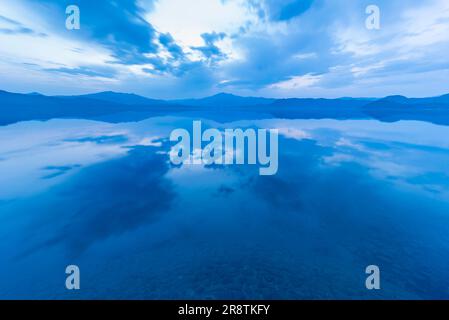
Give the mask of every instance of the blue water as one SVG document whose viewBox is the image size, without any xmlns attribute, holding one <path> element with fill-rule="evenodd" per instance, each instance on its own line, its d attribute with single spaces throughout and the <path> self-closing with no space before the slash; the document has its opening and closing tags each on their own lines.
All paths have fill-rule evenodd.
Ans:
<svg viewBox="0 0 449 320">
<path fill-rule="evenodd" d="M 260 176 L 256 166 L 194 166 L 172 167 L 167 154 L 171 144 L 166 139 L 173 128 L 191 126 L 193 118 L 155 118 L 136 123 L 112 124 L 81 120 L 53 120 L 45 122 L 25 122 L 0 128 L 0 298 L 182 299 L 434 299 L 449 298 L 449 145 L 444 139 L 449 135 L 449 127 L 420 122 L 381 123 L 373 120 L 258 120 L 223 124 L 210 121 L 207 126 L 279 128 L 281 133 L 279 144 L 279 170 L 276 176 Z M 77 264 L 81 271 L 81 291 L 65 290 L 65 266 Z M 369 291 L 365 288 L 365 267 L 374 264 L 381 269 L 381 290 Z"/>
</svg>

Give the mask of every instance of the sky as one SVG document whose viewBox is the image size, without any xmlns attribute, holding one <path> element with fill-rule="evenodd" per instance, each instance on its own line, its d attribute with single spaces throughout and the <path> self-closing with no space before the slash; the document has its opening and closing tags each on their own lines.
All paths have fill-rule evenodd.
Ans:
<svg viewBox="0 0 449 320">
<path fill-rule="evenodd" d="M 350 0 L 346 1 L 326 0 L 53 0 L 0 0 L 0 90 L 25 93 L 38 92 L 51 95 L 91 93 L 101 91 L 129 92 L 155 98 L 170 99 L 205 96 L 223 92 L 241 95 L 283 98 L 296 97 L 379 97 L 399 94 L 411 97 L 434 96 L 449 93 L 449 0 Z M 77 5 L 80 11 L 80 30 L 66 29 L 66 8 L 70 5 Z M 379 9 L 380 29 L 367 28 L 366 21 L 372 14 L 366 10 L 369 5 L 376 5 Z"/>
</svg>

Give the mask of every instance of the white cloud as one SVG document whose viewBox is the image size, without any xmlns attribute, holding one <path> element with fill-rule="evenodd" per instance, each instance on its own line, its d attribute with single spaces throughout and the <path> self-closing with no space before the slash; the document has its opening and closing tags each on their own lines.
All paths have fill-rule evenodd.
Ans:
<svg viewBox="0 0 449 320">
<path fill-rule="evenodd" d="M 403 18 L 402 29 L 404 36 L 399 45 L 409 47 L 421 47 L 430 46 L 438 43 L 449 42 L 449 2 L 446 0 L 435 0 L 431 3 L 426 3 L 416 8 L 411 8 L 405 11 L 401 18 Z"/>
<path fill-rule="evenodd" d="M 158 64 L 137 60 L 135 65 L 112 64 L 115 46 L 120 49 L 119 41 L 107 47 L 98 39 L 63 33 L 64 20 L 60 29 L 51 18 L 54 14 L 50 2 L 17 0 L 13 1 L 0 1 L 0 15 L 16 21 L 35 33 L 0 34 L 0 89 L 15 91 L 43 91 L 49 93 L 73 92 L 81 86 L 89 90 L 124 90 L 161 98 L 185 97 L 212 94 L 218 85 L 236 94 L 293 97 L 381 96 L 392 94 L 423 96 L 443 94 L 449 90 L 445 79 L 449 71 L 447 59 L 449 48 L 449 4 L 448 0 L 406 1 L 400 3 L 380 0 L 382 30 L 367 30 L 363 21 L 366 17 L 362 0 L 355 0 L 344 7 L 332 1 L 324 1 L 322 6 L 316 6 L 294 20 L 280 22 L 260 17 L 247 0 L 137 0 L 146 13 L 145 18 L 159 32 L 170 33 L 186 54 L 183 59 L 202 63 L 191 64 L 185 73 L 158 73 Z M 204 45 L 201 33 L 224 32 L 230 36 L 214 43 L 227 58 L 210 64 L 202 53 L 190 47 Z M 56 69 L 60 67 L 69 68 L 90 67 L 94 70 L 110 70 L 115 79 L 95 77 L 95 73 L 71 75 L 45 71 L 41 69 Z M 143 55 L 157 59 L 175 69 L 182 66 L 163 45 L 159 52 Z M 7 28 L 8 20 L 0 20 L 0 28 Z M 260 8 L 267 11 L 263 1 L 259 1 Z M 143 68 L 154 70 L 154 74 L 144 72 Z M 99 12 L 98 19 L 108 19 Z"/>
<path fill-rule="evenodd" d="M 35 7 L 20 0 L 13 3 L 0 2 L 0 13 L 9 19 L 16 21 L 25 27 L 33 30 L 34 34 L 26 34 L 20 33 L 16 34 L 0 33 L 0 43 L 5 44 L 0 46 L 0 59 L 3 63 L 3 68 L 6 63 L 9 69 L 18 69 L 22 68 L 24 72 L 41 68 L 57 68 L 61 67 L 70 68 L 76 68 L 82 66 L 101 66 L 106 67 L 108 62 L 115 60 L 107 49 L 95 43 L 62 36 L 60 33 L 56 33 L 48 24 L 46 20 L 38 14 L 39 10 Z M 38 36 L 35 34 L 41 34 L 46 36 Z"/>
<path fill-rule="evenodd" d="M 316 84 L 320 81 L 321 77 L 322 76 L 318 75 L 306 74 L 307 75 L 298 76 L 294 76 L 287 80 L 276 83 L 269 86 L 272 89 L 291 90 L 301 88 L 305 88 L 310 87 Z"/>
<path fill-rule="evenodd" d="M 282 128 L 278 128 L 278 130 L 279 134 L 288 138 L 299 140 L 310 139 L 311 137 L 311 135 L 307 132 L 304 130 L 299 129 L 291 127 L 284 127 Z"/>
<path fill-rule="evenodd" d="M 224 32 L 231 34 L 236 32 L 249 21 L 255 18 L 250 13 L 244 1 L 238 0 L 227 1 L 217 0 L 197 0 L 193 1 L 177 0 L 160 0 L 155 5 L 154 9 L 147 14 L 145 18 L 150 23 L 159 31 L 164 33 L 169 32 L 183 47 L 200 46 L 204 45 L 201 34 L 212 32 Z"/>
</svg>

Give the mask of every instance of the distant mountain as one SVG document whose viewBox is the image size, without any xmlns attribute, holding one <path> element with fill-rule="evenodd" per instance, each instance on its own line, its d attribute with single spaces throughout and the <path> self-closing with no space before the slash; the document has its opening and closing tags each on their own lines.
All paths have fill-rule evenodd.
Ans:
<svg viewBox="0 0 449 320">
<path fill-rule="evenodd" d="M 212 96 L 200 99 L 173 100 L 174 103 L 181 105 L 189 106 L 210 107 L 241 107 L 250 106 L 267 105 L 272 103 L 276 101 L 275 99 L 252 97 L 242 97 L 231 94 L 223 93 L 219 93 L 219 94 Z"/>
<path fill-rule="evenodd" d="M 362 108 L 365 113 L 377 119 L 384 121 L 415 120 L 425 121 L 440 124 L 449 124 L 449 95 L 443 95 L 443 96 L 424 98 L 409 98 L 402 96 L 389 96 L 367 104 Z"/>
<path fill-rule="evenodd" d="M 118 93 L 110 91 L 105 91 L 107 92 L 103 92 L 78 96 L 79 97 L 98 100 L 129 105 L 160 105 L 167 104 L 167 102 L 162 100 L 151 99 L 134 94 L 124 93 Z"/>
<path fill-rule="evenodd" d="M 400 95 L 392 96 L 388 96 L 382 99 L 378 99 L 377 102 L 390 102 L 403 104 L 410 105 L 418 105 L 439 104 L 445 104 L 449 103 L 449 94 L 445 95 L 439 96 L 436 97 L 422 98 L 408 98 L 404 96 L 398 96 Z"/>
<path fill-rule="evenodd" d="M 396 95 L 392 96 L 388 96 L 379 100 L 382 100 L 386 102 L 395 103 L 406 103 L 410 100 L 407 97 L 399 95 Z M 377 101 L 379 101 L 378 99 Z"/>
<path fill-rule="evenodd" d="M 107 101 L 99 99 L 88 98 L 84 96 L 60 97 L 52 97 L 40 95 L 18 94 L 4 91 L 0 91 L 0 125 L 5 125 L 21 121 L 36 120 L 46 120 L 54 118 L 96 119 L 101 120 L 104 118 L 112 119 L 113 122 L 141 120 L 157 114 L 165 114 L 165 112 L 174 107 L 167 104 L 158 103 L 157 105 L 145 104 L 127 104 Z"/>
<path fill-rule="evenodd" d="M 153 116 L 170 115 L 183 115 L 191 117 L 205 117 L 219 121 L 224 120 L 229 121 L 243 119 L 279 118 L 292 119 L 362 119 L 373 118 L 383 121 L 417 120 L 449 125 L 449 95 L 426 98 L 409 98 L 402 96 L 390 96 L 377 100 L 361 98 L 317 99 L 273 99 L 249 97 L 242 97 L 224 93 L 201 99 L 194 99 L 167 101 L 151 99 L 136 95 L 111 92 L 104 92 L 79 96 L 46 96 L 39 94 L 17 94 L 4 91 L 0 91 L 0 125 L 10 124 L 21 121 L 36 120 L 46 120 L 54 118 L 66 118 L 89 119 L 112 122 L 118 122 L 139 121 Z"/>
<path fill-rule="evenodd" d="M 429 98 L 437 102 L 442 103 L 449 103 L 449 94 L 447 94 L 434 98 Z"/>
<path fill-rule="evenodd" d="M 361 98 L 347 97 L 342 97 L 337 100 L 350 100 L 367 101 L 374 101 L 378 100 L 378 98 L 366 97 Z"/>
</svg>

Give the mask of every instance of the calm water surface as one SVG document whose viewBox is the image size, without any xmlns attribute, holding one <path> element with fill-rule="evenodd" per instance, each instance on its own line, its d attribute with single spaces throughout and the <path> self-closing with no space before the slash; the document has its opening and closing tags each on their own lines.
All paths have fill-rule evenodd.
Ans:
<svg viewBox="0 0 449 320">
<path fill-rule="evenodd" d="M 171 144 L 166 140 L 172 129 L 180 127 L 191 128 L 193 118 L 160 117 L 136 123 L 114 124 L 81 120 L 53 120 L 46 122 L 25 122 L 0 128 L 0 298 L 79 298 L 162 299 L 245 298 L 259 299 L 398 298 L 449 298 L 449 127 L 420 122 L 381 123 L 373 120 L 286 120 L 276 119 L 219 123 L 203 119 L 204 126 L 278 128 L 280 132 L 278 175 L 260 177 L 256 166 L 195 166 L 171 167 L 167 153 Z M 373 263 L 381 268 L 382 290 L 374 292 L 365 290 L 365 267 Z M 74 292 L 65 290 L 65 266 L 77 264 L 81 270 L 81 291 Z"/>
</svg>

